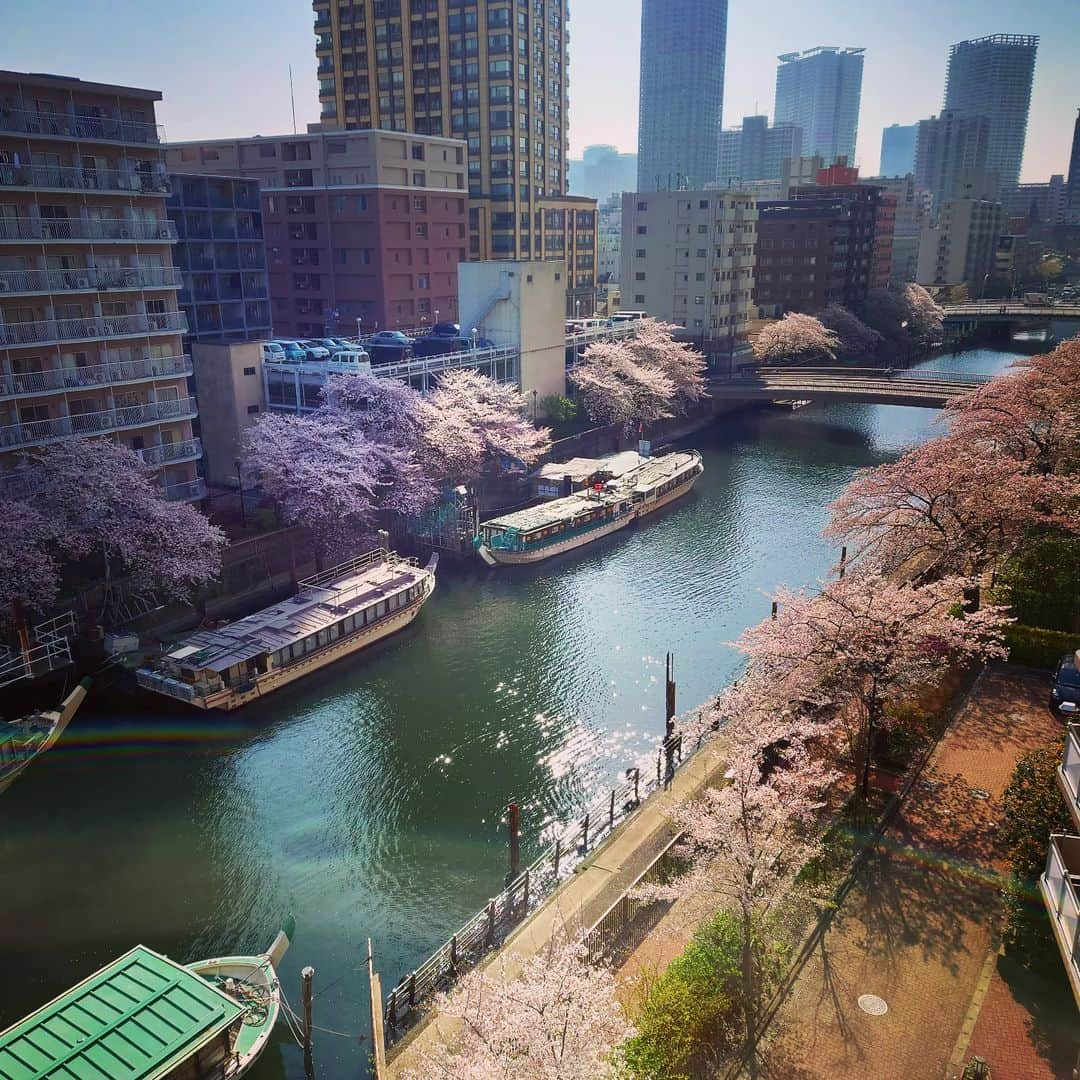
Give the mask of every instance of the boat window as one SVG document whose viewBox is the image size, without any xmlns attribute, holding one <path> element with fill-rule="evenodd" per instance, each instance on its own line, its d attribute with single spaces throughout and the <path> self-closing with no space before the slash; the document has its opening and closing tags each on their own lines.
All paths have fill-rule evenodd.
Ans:
<svg viewBox="0 0 1080 1080">
<path fill-rule="evenodd" d="M 325 629 L 317 632 L 317 641 L 319 647 L 325 646 L 329 641 L 329 631 Z"/>
<path fill-rule="evenodd" d="M 317 647 L 316 635 L 310 635 L 304 639 L 304 649 L 306 653 L 314 652 Z"/>
<path fill-rule="evenodd" d="M 336 640 L 340 632 L 340 625 L 336 623 L 328 627 L 326 632 L 328 636 L 328 640 L 331 641 Z"/>
<path fill-rule="evenodd" d="M 355 616 L 350 615 L 342 622 L 342 632 L 347 634 L 353 631 L 355 627 Z"/>
<path fill-rule="evenodd" d="M 377 605 L 376 610 L 375 608 L 376 617 L 381 617 L 385 615 L 387 611 L 387 604 L 385 600 Z"/>
</svg>

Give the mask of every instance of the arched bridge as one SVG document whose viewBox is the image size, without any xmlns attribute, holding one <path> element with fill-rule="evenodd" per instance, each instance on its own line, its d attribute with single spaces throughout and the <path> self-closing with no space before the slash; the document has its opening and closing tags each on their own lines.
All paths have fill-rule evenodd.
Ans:
<svg viewBox="0 0 1080 1080">
<path fill-rule="evenodd" d="M 835 367 L 761 367 L 752 372 L 710 377 L 709 394 L 715 401 L 849 401 L 933 408 L 941 408 L 949 401 L 989 381 L 992 376 L 945 371 L 924 370 Z"/>
</svg>

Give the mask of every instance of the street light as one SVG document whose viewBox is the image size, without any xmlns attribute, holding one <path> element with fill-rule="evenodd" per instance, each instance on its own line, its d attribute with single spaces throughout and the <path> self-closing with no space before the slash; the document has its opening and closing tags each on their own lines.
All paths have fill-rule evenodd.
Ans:
<svg viewBox="0 0 1080 1080">
<path fill-rule="evenodd" d="M 477 342 L 478 330 L 475 326 L 471 330 L 472 344 L 472 348 L 475 353 L 477 346 Z"/>
<path fill-rule="evenodd" d="M 538 391 L 534 388 L 532 391 L 533 401 L 533 419 L 535 423 L 537 416 L 537 395 Z"/>
</svg>

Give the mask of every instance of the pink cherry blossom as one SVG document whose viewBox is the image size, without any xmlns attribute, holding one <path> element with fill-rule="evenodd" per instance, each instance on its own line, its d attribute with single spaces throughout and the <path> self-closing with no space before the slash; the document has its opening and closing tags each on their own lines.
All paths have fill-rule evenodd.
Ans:
<svg viewBox="0 0 1080 1080">
<path fill-rule="evenodd" d="M 759 332 L 753 343 L 755 356 L 759 362 L 775 364 L 805 364 L 834 360 L 839 342 L 837 334 L 824 326 L 820 320 L 809 315 L 797 313 L 788 313 L 780 320 L 769 324 Z"/>
</svg>

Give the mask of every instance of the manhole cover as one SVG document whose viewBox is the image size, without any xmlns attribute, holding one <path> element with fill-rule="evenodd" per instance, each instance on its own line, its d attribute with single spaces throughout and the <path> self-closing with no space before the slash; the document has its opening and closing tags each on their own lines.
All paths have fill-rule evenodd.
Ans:
<svg viewBox="0 0 1080 1080">
<path fill-rule="evenodd" d="M 888 1006 L 884 999 L 876 995 L 870 994 L 864 994 L 859 997 L 857 1003 L 861 1010 L 871 1015 L 877 1016 L 884 1015 L 888 1010 Z"/>
</svg>

